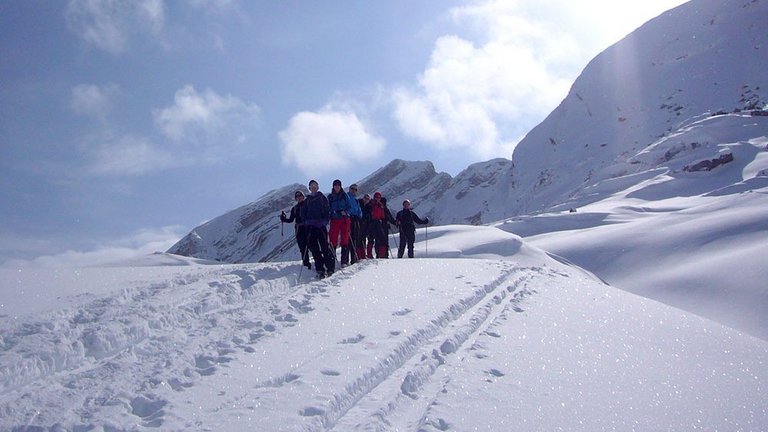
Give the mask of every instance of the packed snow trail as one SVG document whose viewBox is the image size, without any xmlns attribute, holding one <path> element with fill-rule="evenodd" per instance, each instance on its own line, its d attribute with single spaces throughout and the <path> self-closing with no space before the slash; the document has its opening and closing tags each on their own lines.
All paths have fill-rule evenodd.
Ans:
<svg viewBox="0 0 768 432">
<path fill-rule="evenodd" d="M 118 270 L 124 274 L 99 290 L 60 299 L 67 307 L 34 311 L 20 317 L 2 316 L 0 429 L 73 430 L 261 430 L 522 430 L 677 429 L 709 428 L 759 430 L 768 425 L 764 387 L 768 379 L 768 345 L 711 322 L 604 285 L 581 270 L 536 256 L 520 254 L 517 260 L 432 259 L 364 261 L 317 282 L 306 271 L 298 281 L 299 263 L 289 263 Z M 105 283 L 104 269 L 83 269 L 80 277 L 91 284 Z"/>
</svg>

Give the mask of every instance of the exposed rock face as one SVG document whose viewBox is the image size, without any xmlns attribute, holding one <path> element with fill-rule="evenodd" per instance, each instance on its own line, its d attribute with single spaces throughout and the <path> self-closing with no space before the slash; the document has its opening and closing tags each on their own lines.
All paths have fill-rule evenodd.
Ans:
<svg viewBox="0 0 768 432">
<path fill-rule="evenodd" d="M 308 191 L 305 187 L 299 184 L 293 184 L 270 192 L 252 203 L 231 211 L 196 228 L 167 251 L 174 254 L 232 263 L 247 262 L 255 262 L 263 259 L 275 250 L 286 249 L 292 244 L 293 229 L 286 227 L 281 235 L 280 221 L 277 217 L 281 210 L 288 209 L 293 205 L 293 195 L 296 190 Z"/>
<path fill-rule="evenodd" d="M 699 171 L 710 171 L 715 168 L 721 165 L 734 161 L 733 153 L 726 153 L 721 155 L 717 158 L 700 161 L 692 165 L 684 167 L 684 170 L 692 172 Z"/>
</svg>

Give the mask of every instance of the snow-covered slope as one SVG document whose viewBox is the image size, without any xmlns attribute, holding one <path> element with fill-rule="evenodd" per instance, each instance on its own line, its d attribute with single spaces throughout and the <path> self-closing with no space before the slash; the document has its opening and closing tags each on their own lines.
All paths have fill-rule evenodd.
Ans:
<svg viewBox="0 0 768 432">
<path fill-rule="evenodd" d="M 679 129 L 682 124 L 712 113 L 763 108 L 768 102 L 768 54 L 768 34 L 765 30 L 765 18 L 768 14 L 768 2 L 761 0 L 693 0 L 653 19 L 593 59 L 574 83 L 566 99 L 521 141 L 514 153 L 515 168 L 511 171 L 516 186 L 510 196 L 510 214 L 527 214 L 545 210 L 569 200 L 575 194 L 599 181 L 635 172 L 626 162 L 662 137 Z"/>
<path fill-rule="evenodd" d="M 2 300 L 0 324 L 0 430 L 108 430 L 112 431 L 181 430 L 271 431 L 438 430 L 764 430 L 768 425 L 765 390 L 768 381 L 768 343 L 715 323 L 605 285 L 587 272 L 552 259 L 516 236 L 492 227 L 446 226 L 420 232 L 419 254 L 428 259 L 364 261 L 321 281 L 313 281 L 297 261 L 265 264 L 203 265 L 165 255 L 151 255 L 137 267 L 90 268 L 73 270 L 0 271 L 2 286 L 14 286 L 18 295 Z M 167 266 L 168 259 L 186 261 L 186 266 Z M 42 297 L 56 297 L 56 303 L 40 304 Z"/>
<path fill-rule="evenodd" d="M 504 229 L 519 234 L 535 245 L 563 257 L 595 273 L 612 285 L 710 318 L 768 340 L 768 271 L 763 264 L 768 253 L 768 118 L 743 115 L 724 115 L 699 120 L 660 140 L 632 160 L 638 166 L 647 166 L 646 171 L 597 183 L 574 198 L 572 204 L 580 206 L 577 213 L 555 212 L 512 218 L 499 225 Z M 693 170 L 713 161 L 729 161 L 710 170 Z M 664 161 L 665 167 L 656 166 L 659 160 Z"/>
</svg>

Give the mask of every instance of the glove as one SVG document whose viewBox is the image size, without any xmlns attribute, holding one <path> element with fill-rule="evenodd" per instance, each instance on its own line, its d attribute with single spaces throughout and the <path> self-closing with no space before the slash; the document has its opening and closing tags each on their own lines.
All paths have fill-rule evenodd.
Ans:
<svg viewBox="0 0 768 432">
<path fill-rule="evenodd" d="M 425 223 L 425 224 L 429 224 L 430 221 L 428 217 L 424 219 Z"/>
<path fill-rule="evenodd" d="M 280 218 L 281 222 L 286 222 L 287 219 L 284 211 L 281 211 L 281 213 Z"/>
</svg>

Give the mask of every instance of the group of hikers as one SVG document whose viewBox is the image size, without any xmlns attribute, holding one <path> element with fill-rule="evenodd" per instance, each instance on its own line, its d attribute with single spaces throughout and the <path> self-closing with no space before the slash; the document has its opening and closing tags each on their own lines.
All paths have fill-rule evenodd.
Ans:
<svg viewBox="0 0 768 432">
<path fill-rule="evenodd" d="M 429 224 L 429 218 L 420 219 L 410 208 L 410 201 L 406 199 L 403 203 L 403 209 L 393 217 L 387 206 L 387 202 L 380 192 L 375 192 L 372 197 L 367 193 L 357 199 L 358 188 L 356 184 L 349 185 L 348 192 L 344 191 L 340 180 L 335 179 L 332 190 L 327 196 L 319 191 L 319 183 L 312 179 L 308 185 L 310 193 L 307 197 L 301 190 L 297 190 L 294 195 L 295 203 L 287 217 L 284 211 L 280 214 L 281 223 L 295 223 L 295 236 L 302 258 L 302 262 L 308 269 L 312 268 L 308 253 L 312 254 L 318 278 L 323 278 L 333 273 L 337 267 L 336 248 L 341 245 L 341 257 L 339 264 L 343 267 L 361 260 L 374 258 L 374 249 L 377 258 L 389 258 L 389 235 L 390 223 L 399 226 L 400 240 L 398 248 L 398 258 L 402 258 L 407 247 L 409 259 L 414 257 L 415 224 Z"/>
</svg>

